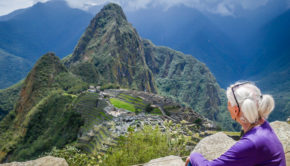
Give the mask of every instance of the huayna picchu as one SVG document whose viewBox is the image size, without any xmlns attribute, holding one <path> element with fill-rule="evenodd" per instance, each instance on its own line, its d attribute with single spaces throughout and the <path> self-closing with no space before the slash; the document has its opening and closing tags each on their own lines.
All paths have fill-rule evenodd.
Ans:
<svg viewBox="0 0 290 166">
<path fill-rule="evenodd" d="M 75 146 L 87 154 L 105 154 L 110 147 L 114 147 L 122 136 L 148 125 L 159 126 L 162 132 L 169 130 L 184 135 L 183 140 L 187 140 L 181 147 L 194 146 L 200 138 L 198 132 L 209 128 L 224 127 L 223 123 L 233 123 L 224 121 L 226 115 L 225 97 L 214 77 L 206 66 L 192 56 L 164 47 L 155 46 L 148 40 L 141 39 L 136 31 L 128 21 L 120 6 L 110 3 L 103 8 L 93 19 L 78 43 L 73 53 L 61 60 L 53 53 L 47 53 L 40 58 L 28 75 L 25 80 L 8 89 L 0 91 L 0 97 L 4 99 L 0 103 L 0 115 L 4 117 L 0 123 L 0 162 L 29 160 L 36 158 L 46 152 L 51 151 L 53 147 L 63 148 L 67 145 Z M 172 141 L 169 145 L 175 145 Z M 192 132 L 197 133 L 194 137 Z"/>
<path fill-rule="evenodd" d="M 149 92 L 155 92 L 156 88 L 154 82 L 153 75 L 147 66 L 145 61 L 144 50 L 142 46 L 142 42 L 135 29 L 128 22 L 120 6 L 112 4 L 104 7 L 93 19 L 78 43 L 71 57 L 66 59 L 65 64 L 71 71 L 73 73 L 80 76 L 84 81 L 99 84 L 114 84 L 123 88 L 134 88 L 140 90 L 145 90 Z"/>
</svg>

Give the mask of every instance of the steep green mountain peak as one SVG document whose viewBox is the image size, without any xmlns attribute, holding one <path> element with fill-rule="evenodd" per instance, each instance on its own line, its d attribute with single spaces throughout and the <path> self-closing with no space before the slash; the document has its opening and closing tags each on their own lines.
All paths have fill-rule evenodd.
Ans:
<svg viewBox="0 0 290 166">
<path fill-rule="evenodd" d="M 127 20 L 127 19 L 121 7 L 118 5 L 114 3 L 110 3 L 105 6 L 104 7 L 101 11 L 102 14 L 106 14 L 108 16 L 115 17 L 120 19 L 124 19 Z"/>
<path fill-rule="evenodd" d="M 82 77 L 83 80 L 87 82 L 101 85 L 109 83 L 125 88 L 143 90 L 151 92 L 156 92 L 156 88 L 154 84 L 153 76 L 145 61 L 144 51 L 141 39 L 136 31 L 127 20 L 120 6 L 111 3 L 105 6 L 92 20 L 76 47 L 71 57 L 67 58 L 64 63 L 69 68 L 71 72 Z"/>
<path fill-rule="evenodd" d="M 24 159 L 33 156 L 37 156 L 40 151 L 44 151 L 50 149 L 50 146 L 42 146 L 42 144 L 52 144 L 56 146 L 62 146 L 76 139 L 80 126 L 83 125 L 83 121 L 78 113 L 71 111 L 69 106 L 75 97 L 75 96 L 88 87 L 87 83 L 82 82 L 81 79 L 69 72 L 54 53 L 47 53 L 38 60 L 24 81 L 12 87 L 0 92 L 0 98 L 4 98 L 3 92 L 8 93 L 10 98 L 0 103 L 3 108 L 2 114 L 7 114 L 7 110 L 11 110 L 0 122 L 0 162 L 6 160 L 18 160 L 19 158 Z M 16 103 L 14 108 L 12 111 L 13 105 L 11 101 Z M 18 93 L 20 97 L 16 97 Z"/>
<path fill-rule="evenodd" d="M 15 109 L 17 114 L 25 115 L 42 97 L 46 96 L 49 91 L 50 88 L 52 87 L 56 77 L 59 73 L 66 72 L 67 72 L 67 70 L 63 64 L 61 63 L 59 58 L 53 53 L 47 53 L 40 58 L 29 73 L 24 82 L 24 84 L 21 90 L 20 95 L 20 99 L 17 104 Z M 19 116 L 19 118 L 23 117 L 24 116 Z M 21 122 L 23 120 L 20 120 L 20 124 Z"/>
</svg>

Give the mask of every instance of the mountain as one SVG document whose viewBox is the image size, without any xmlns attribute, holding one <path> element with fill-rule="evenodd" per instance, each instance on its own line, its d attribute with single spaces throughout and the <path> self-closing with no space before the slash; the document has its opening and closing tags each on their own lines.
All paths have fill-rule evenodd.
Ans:
<svg viewBox="0 0 290 166">
<path fill-rule="evenodd" d="M 87 24 L 92 17 L 93 16 L 79 9 L 73 9 L 68 6 L 65 1 L 49 1 L 45 3 L 38 3 L 31 7 L 17 11 L 5 16 L 0 16 L 0 49 L 2 50 L 0 53 L 0 68 L 5 67 L 4 64 L 10 64 L 13 69 L 9 73 L 5 70 L 1 70 L 1 77 L 5 77 L 5 84 L 1 82 L 0 84 L 0 88 L 4 88 L 15 83 L 24 78 L 38 58 L 46 52 L 53 51 L 61 57 L 63 57 L 71 53 L 74 47 L 84 30 Z M 8 58 L 2 52 L 4 51 L 15 57 L 13 58 Z M 13 59 L 15 65 L 11 64 L 12 59 Z"/>
<path fill-rule="evenodd" d="M 143 40 L 143 44 L 145 49 L 145 55 L 147 63 L 154 75 L 155 80 L 159 93 L 164 96 L 171 96 L 178 99 L 178 101 L 185 103 L 191 107 L 196 111 L 208 118 L 212 120 L 222 122 L 218 117 L 219 112 L 225 110 L 220 110 L 219 106 L 222 105 L 221 101 L 223 97 L 222 92 L 214 77 L 208 68 L 204 64 L 200 62 L 191 55 L 185 55 L 182 53 L 171 49 L 166 47 L 160 47 L 156 46 L 147 40 Z"/>
<path fill-rule="evenodd" d="M 38 60 L 24 81 L 12 87 L 0 92 L 0 97 L 10 94 L 0 107 L 6 115 L 0 122 L 0 162 L 21 161 L 35 158 L 45 152 L 50 151 L 53 147 L 62 148 L 66 145 L 74 145 L 88 153 L 106 152 L 109 147 L 116 142 L 116 138 L 125 134 L 134 128 L 140 127 L 148 122 L 163 127 L 168 123 L 176 125 L 181 122 L 197 133 L 200 129 L 214 128 L 213 120 L 223 127 L 230 129 L 235 128 L 226 110 L 226 105 L 224 93 L 207 67 L 192 56 L 181 53 L 165 47 L 157 47 L 149 41 L 141 39 L 134 28 L 128 22 L 120 6 L 113 4 L 108 4 L 93 18 L 72 54 L 61 60 L 53 53 L 47 53 Z M 189 137 L 193 145 L 201 138 Z M 186 132 L 190 134 L 188 127 Z"/>
<path fill-rule="evenodd" d="M 58 146 L 62 146 L 76 139 L 77 133 L 83 122 L 78 113 L 67 110 L 68 104 L 73 101 L 74 97 L 73 95 L 67 95 L 63 90 L 70 93 L 78 92 L 88 85 L 81 82 L 81 80 L 69 73 L 58 57 L 57 57 L 52 53 L 48 53 L 43 56 L 37 62 L 29 73 L 24 82 L 21 83 L 21 90 L 18 98 L 16 98 L 16 103 L 14 109 L 10 111 L 8 115 L 0 122 L 1 137 L 0 146 L 0 160 L 13 160 L 21 158 L 23 159 L 30 157 L 39 155 L 39 151 L 49 150 L 53 147 L 47 146 L 45 144 Z"/>
<path fill-rule="evenodd" d="M 165 47 L 157 47 L 149 41 L 142 40 L 134 28 L 128 22 L 121 8 L 116 5 L 111 4 L 104 7 L 91 22 L 86 31 L 81 38 L 72 55 L 62 60 L 72 73 L 78 75 L 86 82 L 102 85 L 110 83 L 125 88 L 135 89 L 144 91 L 155 92 L 164 96 L 169 96 L 173 97 L 179 101 L 184 103 L 211 120 L 222 122 L 223 120 L 217 115 L 226 110 L 219 107 L 225 104 L 220 101 L 224 98 L 223 93 L 212 74 L 207 67 L 192 56 L 181 53 Z"/>
<path fill-rule="evenodd" d="M 289 19 L 290 21 L 290 9 L 265 24 L 264 26 L 260 28 L 255 37 L 254 35 L 255 40 L 255 44 L 252 49 L 254 54 L 258 55 L 255 56 L 247 68 L 248 75 L 267 75 L 269 72 L 274 71 L 278 72 L 279 71 L 284 71 L 289 68 L 290 56 L 290 52 L 289 45 L 290 41 L 289 36 L 290 38 L 290 33 L 288 30 L 290 26 Z"/>
<path fill-rule="evenodd" d="M 273 95 L 276 103 L 276 107 L 272 114 L 270 115 L 269 120 L 284 120 L 288 117 L 290 113 L 289 109 L 290 85 L 290 50 L 289 46 L 290 42 L 290 34 L 289 30 L 290 24 L 290 9 L 278 16 L 267 23 L 261 28 L 257 34 L 256 43 L 252 49 L 255 54 L 260 55 L 252 59 L 252 63 L 250 63 L 246 72 L 252 80 L 257 80 L 257 83 L 265 92 Z"/>
<path fill-rule="evenodd" d="M 14 84 L 25 77 L 27 73 L 31 67 L 32 66 L 32 62 L 21 57 L 16 56 L 9 53 L 1 49 L 0 50 L 0 89 L 4 88 L 5 87 L 9 87 L 9 86 Z"/>
<path fill-rule="evenodd" d="M 14 55 L 29 59 L 34 62 L 44 53 L 50 51 L 55 51 L 61 58 L 71 53 L 75 44 L 82 33 L 87 23 L 92 17 L 90 14 L 77 9 L 73 9 L 68 6 L 65 1 L 50 1 L 46 3 L 38 3 L 33 6 L 22 11 L 9 19 L 0 22 L 1 34 L 0 48 L 1 48 Z"/>
<path fill-rule="evenodd" d="M 114 5 L 107 5 L 101 10 L 91 22 L 80 40 L 71 56 L 65 60 L 65 64 L 73 73 L 82 77 L 84 81 L 101 85 L 110 83 L 125 88 L 134 88 L 139 90 L 143 90 L 155 93 L 156 89 L 154 82 L 153 76 L 146 64 L 141 40 L 135 29 L 128 23 L 125 15 L 120 6 Z"/>
<path fill-rule="evenodd" d="M 228 86 L 233 80 L 237 80 L 239 78 L 236 74 L 237 72 L 241 72 L 239 60 L 240 55 L 237 47 L 231 38 L 224 32 L 204 14 L 196 9 L 186 6 L 180 5 L 165 9 L 159 6 L 133 11 L 127 11 L 128 19 L 136 28 L 142 37 L 146 39 L 149 39 L 154 43 L 158 45 L 167 46 L 176 50 L 181 51 L 187 54 L 190 54 L 202 62 L 206 64 L 217 79 L 218 83 L 223 87 Z"/>
<path fill-rule="evenodd" d="M 0 122 L 9 112 L 14 110 L 14 106 L 17 101 L 18 101 L 21 88 L 23 84 L 23 81 L 20 81 L 20 82 L 6 89 L 0 90 Z"/>
</svg>

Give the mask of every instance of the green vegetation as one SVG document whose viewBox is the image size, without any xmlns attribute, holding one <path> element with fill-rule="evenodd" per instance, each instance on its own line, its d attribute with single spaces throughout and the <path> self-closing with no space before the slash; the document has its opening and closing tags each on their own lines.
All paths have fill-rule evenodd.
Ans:
<svg viewBox="0 0 290 166">
<path fill-rule="evenodd" d="M 147 104 L 145 107 L 145 112 L 148 113 L 155 115 L 162 115 L 162 113 L 159 108 L 154 108 L 150 105 L 152 104 Z"/>
<path fill-rule="evenodd" d="M 226 109 L 226 103 L 221 102 L 224 95 L 224 93 L 219 86 L 216 81 L 214 77 L 205 64 L 200 62 L 191 55 L 186 55 L 180 52 L 164 47 L 158 47 L 153 44 L 147 40 L 143 40 L 146 60 L 148 66 L 154 74 L 155 83 L 157 86 L 159 95 L 170 97 L 177 101 L 190 107 L 195 111 L 199 113 L 209 119 L 220 123 L 223 128 L 229 130 L 233 130 L 232 122 L 228 123 L 224 121 L 228 116 L 223 113 L 228 113 Z"/>
<path fill-rule="evenodd" d="M 84 153 L 75 147 L 73 146 L 66 146 L 66 147 L 62 149 L 58 149 L 55 147 L 49 152 L 43 154 L 42 156 L 53 156 L 63 158 L 66 160 L 69 165 L 70 166 L 89 166 L 89 165 L 93 166 L 100 165 L 98 164 L 102 163 L 102 156 L 100 155 L 96 156 L 91 154 Z"/>
<path fill-rule="evenodd" d="M 102 85 L 100 89 L 100 90 L 104 91 L 102 90 L 109 89 L 118 89 L 121 87 L 119 85 L 108 83 L 109 84 Z"/>
<path fill-rule="evenodd" d="M 240 136 L 240 132 L 236 132 L 226 131 L 206 131 L 207 134 L 216 134 L 218 132 L 222 132 L 231 137 L 234 136 Z"/>
<path fill-rule="evenodd" d="M 130 102 L 134 101 L 137 102 L 139 103 L 137 104 L 143 104 L 143 100 L 139 97 L 134 97 L 130 95 L 122 93 L 117 97 L 120 97 Z"/>
<path fill-rule="evenodd" d="M 150 113 L 150 114 L 157 115 L 162 115 L 162 113 L 159 108 L 154 108 Z"/>
<path fill-rule="evenodd" d="M 82 63 L 80 63 L 75 66 L 69 70 L 74 74 L 77 75 L 81 78 L 82 78 L 83 81 L 89 83 L 96 83 L 99 79 L 98 72 L 95 68 L 93 64 L 86 62 Z"/>
<path fill-rule="evenodd" d="M 85 121 L 85 123 L 83 127 L 82 126 L 82 131 L 84 132 L 91 128 L 92 128 L 92 126 L 100 123 L 105 120 L 109 120 L 112 118 L 104 112 L 103 108 L 107 106 L 107 104 L 105 101 L 101 100 L 98 99 L 98 94 L 96 93 L 82 93 L 75 99 L 72 105 L 72 110 L 81 114 L 82 117 Z"/>
<path fill-rule="evenodd" d="M 192 137 L 181 134 L 181 125 L 174 126 L 170 120 L 169 122 L 165 122 L 166 128 L 166 132 L 161 132 L 161 128 L 148 125 L 143 127 L 143 128 L 136 131 L 134 128 L 129 127 L 126 135 L 118 137 L 116 144 L 111 146 L 105 154 L 101 152 L 96 152 L 95 154 L 89 153 L 85 153 L 81 151 L 73 145 L 67 146 L 61 149 L 53 148 L 51 151 L 44 154 L 42 156 L 50 155 L 52 156 L 65 158 L 69 165 L 74 166 L 101 165 L 99 166 L 116 165 L 125 166 L 129 165 L 145 163 L 153 159 L 170 155 L 184 156 L 189 154 L 191 150 L 186 150 L 185 146 L 189 143 L 194 143 L 193 139 L 201 139 L 198 135 L 194 135 L 191 133 Z"/>
<path fill-rule="evenodd" d="M 148 104 L 145 106 L 145 112 L 150 113 L 152 112 L 154 108 L 150 106 L 152 105 Z"/>
<path fill-rule="evenodd" d="M 115 137 L 115 133 L 111 133 L 110 129 L 116 127 L 112 125 L 107 126 L 107 125 L 100 124 L 98 125 L 94 125 L 89 132 L 90 133 L 89 135 L 85 135 L 79 138 L 75 146 L 81 150 L 89 154 L 93 154 L 96 155 L 101 153 L 102 154 L 106 152 L 107 151 L 105 146 L 111 146 L 115 145 L 116 141 L 114 140 L 116 136 Z"/>
<path fill-rule="evenodd" d="M 20 81 L 20 82 L 6 89 L 0 90 L 0 121 L 2 120 L 4 116 L 14 109 L 14 106 L 19 97 L 19 95 L 21 88 L 23 84 L 23 81 Z"/>
<path fill-rule="evenodd" d="M 71 104 L 76 97 L 77 96 L 69 93 L 77 94 L 87 88 L 87 84 L 82 82 L 79 78 L 69 73 L 65 67 L 60 62 L 59 58 L 52 53 L 48 53 L 39 59 L 22 84 L 14 86 L 19 88 L 22 86 L 21 95 L 20 94 L 21 100 L 13 99 L 13 93 L 19 93 L 17 88 L 12 94 L 11 101 L 7 96 L 7 101 L 3 100 L 10 108 L 13 107 L 11 103 L 15 100 L 16 105 L 14 110 L 6 116 L 0 124 L 0 161 L 4 159 L 9 152 L 10 160 L 24 160 L 36 157 L 42 152 L 49 150 L 54 146 L 61 147 L 75 140 L 78 132 L 80 128 L 84 123 L 79 113 L 71 110 Z M 7 92 L 14 89 L 14 87 L 7 89 Z"/>
<path fill-rule="evenodd" d="M 141 48 L 142 42 L 135 29 L 129 24 L 121 7 L 115 4 L 108 4 L 94 17 L 79 41 L 72 55 L 64 59 L 64 62 L 71 72 L 81 77 L 86 82 L 93 84 L 104 86 L 111 86 L 107 84 L 111 84 L 114 86 L 130 89 L 145 90 L 151 92 L 156 92 L 156 88 L 152 74 L 149 68 L 147 67 L 144 54 Z"/>
<path fill-rule="evenodd" d="M 200 140 L 199 134 L 195 137 L 191 131 L 198 131 L 202 120 L 196 119 L 190 129 L 179 124 L 172 126 L 172 122 L 164 123 L 167 128 L 165 132 L 157 127 L 147 126 L 135 132 L 134 128 L 129 128 L 128 134 L 112 141 L 116 136 L 109 129 L 118 123 L 101 123 L 113 119 L 103 111 L 107 105 L 106 101 L 99 98 L 98 93 L 86 93 L 89 84 L 101 86 L 101 90 L 115 88 L 124 88 L 140 90 L 151 92 L 156 92 L 158 86 L 158 93 L 172 98 L 213 120 L 219 122 L 223 128 L 234 128 L 230 121 L 229 114 L 226 110 L 224 92 L 220 89 L 213 76 L 205 65 L 199 62 L 191 56 L 163 47 L 156 47 L 148 41 L 142 41 L 133 27 L 128 23 L 124 14 L 119 6 L 110 4 L 103 9 L 93 20 L 78 44 L 73 54 L 68 56 L 62 62 L 52 52 L 42 56 L 30 72 L 24 82 L 5 90 L 0 90 L 0 118 L 9 113 L 0 123 L 0 162 L 8 157 L 8 161 L 15 160 L 21 161 L 36 158 L 41 154 L 49 151 L 53 155 L 66 158 L 71 165 L 129 165 L 147 162 L 151 159 L 169 155 L 177 155 L 181 156 L 190 154 L 184 146 L 193 145 Z M 141 98 L 129 93 L 121 93 L 115 98 L 110 98 L 110 102 L 116 107 L 125 109 L 134 112 L 144 111 L 151 114 L 161 115 L 161 110 L 151 107 L 151 103 L 147 103 Z M 191 110 L 176 104 L 167 104 L 164 109 L 168 115 L 181 113 L 186 115 Z M 102 152 L 107 152 L 105 156 L 95 157 Z M 21 100 L 16 98 L 21 89 Z M 81 153 L 77 148 L 85 151 L 90 154 Z M 184 136 L 184 131 L 189 134 Z M 74 146 L 64 147 L 69 144 Z M 106 149 L 108 145 L 110 149 Z"/>
<path fill-rule="evenodd" d="M 33 64 L 28 60 L 25 59 L 18 56 L 13 55 L 7 52 L 0 48 L 0 89 L 3 89 L 13 85 L 14 84 L 18 82 L 25 77 L 31 68 Z"/>
<path fill-rule="evenodd" d="M 137 97 L 127 94 L 122 93 L 117 96 L 117 97 L 122 100 L 130 104 L 134 105 L 135 109 L 141 111 L 141 110 L 145 110 L 147 108 L 145 108 L 147 103 L 146 103 L 139 97 Z"/>
<path fill-rule="evenodd" d="M 110 100 L 111 104 L 118 108 L 122 108 L 129 111 L 134 112 L 136 111 L 135 106 L 133 104 L 129 104 L 129 103 L 123 101 L 116 98 L 110 98 Z"/>
<path fill-rule="evenodd" d="M 117 165 L 124 166 L 145 163 L 152 159 L 166 156 L 171 155 L 176 155 L 180 156 L 187 155 L 191 152 L 186 150 L 185 146 L 186 142 L 186 138 L 182 135 L 172 135 L 169 133 L 162 133 L 160 128 L 151 126 L 146 126 L 141 130 L 134 132 L 134 129 L 130 128 L 128 129 L 129 133 L 125 136 L 121 136 L 118 141 L 117 146 L 111 148 L 105 156 L 103 163 L 103 165 Z"/>
<path fill-rule="evenodd" d="M 272 95 L 275 101 L 275 107 L 273 111 L 270 115 L 268 119 L 270 121 L 280 120 L 281 121 L 285 121 L 290 114 L 290 99 L 289 101 L 290 95 L 290 84 L 289 75 L 290 67 L 288 66 L 284 71 L 278 72 L 274 72 L 265 76 L 259 76 L 260 79 L 258 83 L 258 87 L 260 87 L 263 94 L 268 94 Z"/>
<path fill-rule="evenodd" d="M 71 73 L 67 72 L 62 72 L 64 73 L 60 73 L 55 77 L 55 81 L 53 85 L 55 87 L 57 87 L 63 90 L 64 90 L 68 93 L 76 94 L 81 92 L 85 90 L 89 87 L 88 83 L 84 82 L 79 78 Z"/>
<path fill-rule="evenodd" d="M 38 157 L 41 153 L 50 150 L 54 146 L 61 147 L 76 140 L 78 131 L 84 122 L 79 113 L 67 109 L 72 101 L 74 97 L 57 93 L 53 93 L 42 100 L 37 106 L 33 108 L 32 112 L 26 117 L 26 121 L 24 124 L 27 132 L 24 138 L 18 143 L 13 151 L 10 156 L 12 161 L 21 161 L 29 159 Z M 10 141 L 6 140 L 4 141 L 7 143 Z"/>
</svg>

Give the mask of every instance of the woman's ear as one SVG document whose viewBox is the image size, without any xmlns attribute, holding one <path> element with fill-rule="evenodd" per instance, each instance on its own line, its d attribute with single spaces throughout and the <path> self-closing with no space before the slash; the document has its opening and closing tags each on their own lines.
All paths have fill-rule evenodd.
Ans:
<svg viewBox="0 0 290 166">
<path fill-rule="evenodd" d="M 236 106 L 234 106 L 234 111 L 235 117 L 238 117 L 240 112 L 239 108 L 236 104 Z"/>
<path fill-rule="evenodd" d="M 238 107 L 236 106 L 231 106 L 230 102 L 228 102 L 228 109 L 230 113 L 233 120 L 236 120 L 239 114 L 239 112 L 240 112 Z"/>
</svg>

